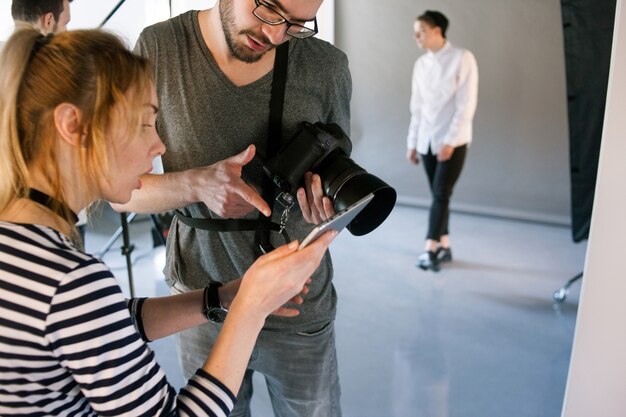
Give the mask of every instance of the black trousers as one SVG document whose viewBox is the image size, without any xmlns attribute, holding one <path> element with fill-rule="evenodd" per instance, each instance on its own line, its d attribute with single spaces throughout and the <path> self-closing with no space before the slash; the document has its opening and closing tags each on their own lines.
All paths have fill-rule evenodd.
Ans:
<svg viewBox="0 0 626 417">
<path fill-rule="evenodd" d="M 420 154 L 423 165 L 427 175 L 433 200 L 431 204 L 429 216 L 429 225 L 426 238 L 432 240 L 439 241 L 442 235 L 448 235 L 449 208 L 450 198 L 453 192 L 453 188 L 459 177 L 463 167 L 467 150 L 467 145 L 456 147 L 450 159 L 446 161 L 441 162 L 437 160 L 437 155 L 433 155 L 431 150 L 426 154 Z"/>
</svg>

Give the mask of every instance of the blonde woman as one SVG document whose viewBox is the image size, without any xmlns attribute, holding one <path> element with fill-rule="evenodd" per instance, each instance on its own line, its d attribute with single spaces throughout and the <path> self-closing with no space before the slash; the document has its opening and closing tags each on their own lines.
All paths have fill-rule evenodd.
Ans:
<svg viewBox="0 0 626 417">
<path fill-rule="evenodd" d="M 169 384 L 146 342 L 207 322 L 205 289 L 170 297 L 125 300 L 110 270 L 99 260 L 78 250 L 72 243 L 76 213 L 97 199 L 124 204 L 141 184 L 139 177 L 150 170 L 152 159 L 166 151 L 154 127 L 158 106 L 148 61 L 129 52 L 115 36 L 98 31 L 77 31 L 45 36 L 32 28 L 18 28 L 5 44 L 0 61 L 0 299 L 0 415 L 138 415 L 228 415 L 232 409 L 255 340 L 268 314 L 297 315 L 297 309 L 284 303 L 300 303 L 308 281 L 333 237 L 330 233 L 300 252 L 295 241 L 259 258 L 238 282 L 226 291 L 229 309 L 222 331 L 208 359 L 177 395 Z"/>
</svg>

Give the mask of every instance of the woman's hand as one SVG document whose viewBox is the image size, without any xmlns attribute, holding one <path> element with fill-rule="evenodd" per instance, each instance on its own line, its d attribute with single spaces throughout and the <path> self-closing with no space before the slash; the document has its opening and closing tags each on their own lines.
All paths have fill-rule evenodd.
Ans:
<svg viewBox="0 0 626 417">
<path fill-rule="evenodd" d="M 298 304 L 303 301 L 301 294 L 308 292 L 306 285 L 310 281 L 310 277 L 317 268 L 330 243 L 336 235 L 337 231 L 329 231 L 304 249 L 298 251 L 298 242 L 294 241 L 258 258 L 245 274 L 241 281 L 237 295 L 233 301 L 232 306 L 244 306 L 248 314 L 255 312 L 263 317 L 273 313 L 290 316 L 294 316 L 300 313 L 296 309 L 283 307 L 284 303 L 291 302 Z"/>
<path fill-rule="evenodd" d="M 240 278 L 229 282 L 220 287 L 218 291 L 219 293 L 220 303 L 222 307 L 228 310 L 230 307 L 239 290 L 241 284 L 242 278 Z M 299 314 L 298 309 L 282 306 L 270 313 L 273 315 L 287 317 L 293 317 Z M 286 304 L 302 304 L 304 300 L 302 296 L 307 294 L 309 291 L 308 285 L 311 281 L 310 277 L 305 283 L 300 293 L 296 295 L 286 302 Z"/>
</svg>

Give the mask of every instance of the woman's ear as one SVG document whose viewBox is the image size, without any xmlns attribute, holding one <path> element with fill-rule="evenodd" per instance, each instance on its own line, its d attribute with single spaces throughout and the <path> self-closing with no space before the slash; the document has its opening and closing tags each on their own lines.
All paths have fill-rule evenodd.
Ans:
<svg viewBox="0 0 626 417">
<path fill-rule="evenodd" d="M 72 104 L 67 103 L 63 103 L 54 108 L 54 123 L 59 135 L 64 141 L 73 146 L 78 147 L 82 146 L 84 140 L 81 125 L 81 116 L 82 114 L 79 108 Z"/>
</svg>

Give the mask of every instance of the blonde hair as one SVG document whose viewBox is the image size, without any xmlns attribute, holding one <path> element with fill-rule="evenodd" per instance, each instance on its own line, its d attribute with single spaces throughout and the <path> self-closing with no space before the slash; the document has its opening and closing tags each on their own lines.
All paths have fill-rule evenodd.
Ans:
<svg viewBox="0 0 626 417">
<path fill-rule="evenodd" d="M 30 182 L 29 167 L 33 163 L 43 164 L 46 178 L 52 189 L 51 197 L 66 203 L 68 194 L 77 191 L 64 189 L 61 179 L 57 149 L 57 133 L 53 118 L 54 108 L 63 103 L 69 103 L 81 110 L 80 131 L 85 133 L 81 146 L 76 148 L 80 155 L 80 172 L 75 173 L 82 183 L 81 192 L 86 195 L 88 189 L 96 184 L 97 178 L 107 178 L 107 130 L 114 106 L 120 106 L 128 128 L 128 137 L 133 138 L 140 128 L 140 110 L 145 91 L 152 79 L 152 70 L 147 60 L 131 53 L 117 36 L 98 30 L 83 30 L 43 36 L 33 26 L 18 26 L 5 45 L 0 56 L 0 164 L 0 213 L 14 200 L 28 195 Z M 58 213 L 72 226 L 71 213 Z"/>
</svg>

